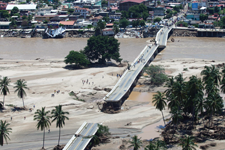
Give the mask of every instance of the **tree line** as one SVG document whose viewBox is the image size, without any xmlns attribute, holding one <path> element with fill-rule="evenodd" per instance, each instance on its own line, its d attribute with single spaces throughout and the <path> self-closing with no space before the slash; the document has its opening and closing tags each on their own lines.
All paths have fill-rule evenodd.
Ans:
<svg viewBox="0 0 225 150">
<path fill-rule="evenodd" d="M 87 66 L 92 63 L 98 62 L 100 64 L 106 64 L 106 60 L 107 61 L 115 60 L 117 62 L 121 62 L 122 60 L 120 57 L 119 48 L 120 42 L 119 44 L 118 40 L 113 37 L 103 36 L 97 35 L 99 36 L 93 36 L 89 38 L 87 42 L 87 46 L 82 50 L 79 52 L 73 51 L 73 50 L 69 52 L 69 53 L 65 58 L 64 62 L 67 64 L 72 64 L 78 67 L 83 66 Z"/>
</svg>

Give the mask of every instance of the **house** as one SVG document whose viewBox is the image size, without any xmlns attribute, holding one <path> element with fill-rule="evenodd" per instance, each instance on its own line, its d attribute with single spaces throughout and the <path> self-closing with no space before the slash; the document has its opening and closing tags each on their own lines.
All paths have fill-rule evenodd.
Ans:
<svg viewBox="0 0 225 150">
<path fill-rule="evenodd" d="M 61 24 L 65 26 L 63 27 L 66 27 L 68 29 L 73 29 L 74 27 L 75 21 L 61 21 L 60 20 L 59 25 Z"/>
<path fill-rule="evenodd" d="M 6 21 L 2 22 L 1 20 L 0 25 L 0 29 L 9 29 L 10 23 L 12 22 Z"/>
<path fill-rule="evenodd" d="M 0 10 L 6 10 L 7 5 L 8 4 L 1 1 L 0 2 Z"/>
<path fill-rule="evenodd" d="M 55 17 L 59 15 L 35 15 L 35 21 L 38 21 L 43 22 L 44 20 L 51 21 L 49 20 Z"/>
<path fill-rule="evenodd" d="M 102 31 L 104 36 L 108 36 L 113 35 L 115 34 L 113 30 L 114 29 L 103 29 Z"/>
<path fill-rule="evenodd" d="M 155 7 L 154 9 L 153 7 L 154 15 L 155 16 L 164 16 L 165 15 L 165 11 L 163 7 Z"/>
<path fill-rule="evenodd" d="M 91 11 L 91 10 L 87 8 L 83 8 L 79 7 L 76 6 L 74 12 L 79 14 L 85 18 L 86 18 L 86 16 L 90 15 Z"/>
<path fill-rule="evenodd" d="M 187 13 L 186 15 L 186 19 L 193 20 L 200 20 L 200 14 L 191 13 Z"/>
<path fill-rule="evenodd" d="M 101 20 L 102 20 L 103 16 L 98 16 L 96 17 L 90 18 L 90 22 L 91 20 L 93 22 L 93 26 L 97 26 L 98 21 Z"/>
<path fill-rule="evenodd" d="M 135 6 L 133 5 L 138 5 L 144 2 L 146 0 L 124 0 L 119 3 L 119 7 L 120 11 L 125 10 L 123 11 L 128 11 L 130 7 Z"/>
<path fill-rule="evenodd" d="M 106 24 L 106 28 L 113 28 L 113 23 L 108 23 L 110 24 Z"/>
</svg>

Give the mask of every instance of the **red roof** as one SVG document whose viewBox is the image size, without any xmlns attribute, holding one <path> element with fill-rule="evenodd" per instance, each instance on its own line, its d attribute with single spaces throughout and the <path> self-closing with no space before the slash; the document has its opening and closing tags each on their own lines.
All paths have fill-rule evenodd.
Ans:
<svg viewBox="0 0 225 150">
<path fill-rule="evenodd" d="M 125 0 L 120 3 L 123 3 L 130 2 L 137 3 L 141 3 L 146 0 Z"/>
<path fill-rule="evenodd" d="M 106 26 L 113 26 L 113 23 L 108 23 L 110 24 L 106 24 Z"/>
<path fill-rule="evenodd" d="M 74 25 L 75 21 L 60 21 L 59 24 L 68 25 Z"/>
</svg>

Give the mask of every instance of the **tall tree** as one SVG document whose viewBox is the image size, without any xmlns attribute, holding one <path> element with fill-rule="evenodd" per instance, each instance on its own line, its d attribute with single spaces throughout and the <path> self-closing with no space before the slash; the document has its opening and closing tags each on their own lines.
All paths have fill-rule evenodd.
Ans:
<svg viewBox="0 0 225 150">
<path fill-rule="evenodd" d="M 185 137 L 180 139 L 180 141 L 179 145 L 183 147 L 181 148 L 184 150 L 196 150 L 195 146 L 196 148 L 197 146 L 194 142 L 194 138 L 189 136 L 184 135 L 186 136 Z"/>
<path fill-rule="evenodd" d="M 225 93 L 225 67 L 224 65 L 222 71 L 222 75 L 221 88 L 221 92 L 224 93 Z"/>
<path fill-rule="evenodd" d="M 86 66 L 90 63 L 89 62 L 87 59 L 85 54 L 75 51 L 71 50 L 73 51 L 70 51 L 69 53 L 65 58 L 64 62 L 67 64 L 75 64 L 75 66 Z"/>
<path fill-rule="evenodd" d="M 155 150 L 156 148 L 156 147 L 153 141 L 149 141 L 149 143 L 145 148 L 145 150 Z"/>
<path fill-rule="evenodd" d="M 28 90 L 30 89 L 27 87 L 27 83 L 24 79 L 21 79 L 17 80 L 15 84 L 16 86 L 13 87 L 17 90 L 13 91 L 16 93 L 17 92 L 18 97 L 22 99 L 23 105 L 23 107 L 25 107 L 24 102 L 24 98 L 26 95 L 25 89 L 29 89 Z"/>
<path fill-rule="evenodd" d="M 3 146 L 4 142 L 5 141 L 8 145 L 7 140 L 10 140 L 9 136 L 9 132 L 10 134 L 12 129 L 7 126 L 11 125 L 5 121 L 3 123 L 2 119 L 0 122 L 0 145 Z"/>
<path fill-rule="evenodd" d="M 18 7 L 13 7 L 13 9 L 11 11 L 11 16 L 12 16 L 17 13 L 19 12 L 19 11 Z"/>
<path fill-rule="evenodd" d="M 205 66 L 203 71 L 202 69 L 201 75 L 203 76 L 203 80 L 206 85 L 207 80 L 211 77 L 214 81 L 215 84 L 218 85 L 219 85 L 220 80 L 221 76 L 221 72 L 220 74 L 218 67 L 217 69 L 214 65 L 210 66 Z"/>
<path fill-rule="evenodd" d="M 128 142 L 132 145 L 128 146 L 130 147 L 128 148 L 133 147 L 133 150 L 138 150 L 142 145 L 142 141 L 141 143 L 140 137 L 139 139 L 136 135 L 131 138 L 131 141 Z"/>
<path fill-rule="evenodd" d="M 120 19 L 119 24 L 120 28 L 124 28 L 124 29 L 129 25 L 129 21 L 127 19 L 123 18 L 124 19 Z"/>
<path fill-rule="evenodd" d="M 34 117 L 34 121 L 35 120 L 37 121 L 37 125 L 36 125 L 38 130 L 41 129 L 41 131 L 44 131 L 43 134 L 43 145 L 42 149 L 44 149 L 45 134 L 45 128 L 49 128 L 51 124 L 50 120 L 50 116 L 49 115 L 50 111 L 45 111 L 45 107 L 42 107 L 41 111 L 39 108 L 35 113 Z"/>
<path fill-rule="evenodd" d="M 7 77 L 3 77 L 3 79 L 0 79 L 0 86 L 1 94 L 3 94 L 3 108 L 4 106 L 5 101 L 5 97 L 9 92 L 10 94 L 8 87 L 10 82 L 11 82 L 9 78 Z"/>
<path fill-rule="evenodd" d="M 54 108 L 51 113 L 52 114 L 52 118 L 53 118 L 52 122 L 56 121 L 56 127 L 59 127 L 59 135 L 58 144 L 59 146 L 61 131 L 61 127 L 62 129 L 64 124 L 65 126 L 65 120 L 69 120 L 69 119 L 66 115 L 70 114 L 68 113 L 70 112 L 64 112 L 62 109 L 62 105 L 58 105 L 60 106 L 55 106 L 55 110 Z"/>
<path fill-rule="evenodd" d="M 163 93 L 162 93 L 158 91 L 156 92 L 158 93 L 153 96 L 153 102 L 155 107 L 156 105 L 156 109 L 160 110 L 161 111 L 164 123 L 165 126 L 165 121 L 163 113 L 163 111 L 161 110 L 165 109 L 166 104 L 167 105 L 165 101 L 166 99 Z"/>
<path fill-rule="evenodd" d="M 84 49 L 84 53 L 87 57 L 88 59 L 92 61 L 96 61 L 97 60 L 100 64 L 104 64 L 107 62 L 105 61 L 109 61 L 112 59 L 116 61 L 117 62 L 121 62 L 122 59 L 120 58 L 119 47 L 120 43 L 118 43 L 118 40 L 113 37 L 103 36 L 94 36 L 90 37 L 87 43 L 87 45 Z"/>
</svg>

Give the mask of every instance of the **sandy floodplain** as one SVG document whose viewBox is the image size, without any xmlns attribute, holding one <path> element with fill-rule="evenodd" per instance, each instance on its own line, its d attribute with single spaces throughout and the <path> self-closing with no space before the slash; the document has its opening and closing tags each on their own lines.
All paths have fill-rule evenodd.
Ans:
<svg viewBox="0 0 225 150">
<path fill-rule="evenodd" d="M 5 103 L 7 105 L 12 104 L 18 106 L 22 106 L 22 100 L 18 98 L 13 88 L 15 81 L 19 79 L 25 79 L 30 90 L 27 90 L 27 96 L 24 101 L 27 108 L 31 108 L 33 111 L 13 111 L 11 107 L 7 106 L 5 110 L 0 114 L 0 118 L 9 122 L 12 129 L 9 144 L 0 148 L 9 150 L 16 149 L 40 149 L 42 146 L 42 138 L 43 132 L 36 129 L 36 123 L 33 119 L 34 112 L 39 109 L 45 106 L 47 110 L 51 110 L 59 104 L 63 105 L 63 110 L 70 112 L 69 118 L 62 130 L 60 144 L 66 144 L 79 127 L 84 121 L 103 124 L 109 126 L 111 132 L 113 137 L 120 137 L 112 139 L 110 143 L 96 147 L 102 150 L 117 150 L 122 143 L 121 138 L 129 140 L 130 136 L 137 135 L 143 139 L 150 139 L 160 135 L 156 126 L 162 125 L 161 116 L 161 112 L 155 109 L 151 102 L 152 98 L 152 93 L 159 91 L 163 92 L 166 88 L 162 87 L 154 87 L 143 84 L 147 78 L 143 76 L 139 79 L 138 84 L 134 89 L 130 96 L 125 102 L 122 107 L 122 112 L 115 114 L 108 114 L 100 112 L 96 104 L 97 101 L 101 100 L 107 93 L 103 88 L 112 88 L 119 79 L 115 74 L 121 74 L 126 67 L 100 67 L 76 70 L 72 70 L 64 69 L 65 65 L 62 59 L 18 60 L 4 60 L 0 60 L 0 76 L 7 76 L 12 80 L 9 88 L 10 94 L 6 96 Z M 157 65 L 161 65 L 166 68 L 166 73 L 171 76 L 175 76 L 181 73 L 187 78 L 193 75 L 199 76 L 201 71 L 205 65 L 218 64 L 224 63 L 221 60 L 211 59 L 179 58 L 165 59 L 167 54 L 174 43 L 179 46 L 178 42 L 169 42 L 168 46 L 165 50 L 158 54 L 155 60 L 150 64 Z M 50 133 L 46 133 L 45 148 L 50 149 L 57 145 L 58 135 L 58 128 L 55 127 L 55 123 L 51 124 Z M 86 100 L 85 102 L 74 100 L 69 94 L 70 91 L 76 92 L 79 98 Z M 53 97 L 54 90 L 60 90 L 60 92 Z M 168 110 L 164 110 L 164 115 L 168 118 Z M 184 39 L 179 41 L 182 46 L 182 41 L 188 41 Z M 89 81 L 83 84 L 82 80 Z M 131 59 L 136 59 L 134 54 Z M 187 71 L 183 70 L 187 67 Z"/>
</svg>

